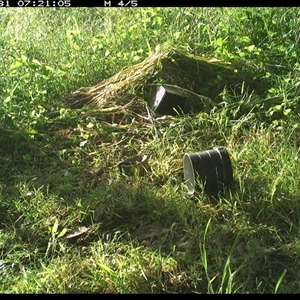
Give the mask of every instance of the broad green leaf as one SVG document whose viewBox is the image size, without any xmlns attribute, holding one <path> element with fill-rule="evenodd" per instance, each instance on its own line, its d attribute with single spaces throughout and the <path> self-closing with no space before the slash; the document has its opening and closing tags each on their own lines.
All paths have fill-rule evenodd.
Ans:
<svg viewBox="0 0 300 300">
<path fill-rule="evenodd" d="M 64 236 L 67 231 L 67 228 L 63 228 L 63 230 L 61 231 L 57 237 L 58 238 L 59 238 L 63 236 Z"/>
<path fill-rule="evenodd" d="M 4 99 L 4 103 L 6 103 L 10 102 L 12 98 L 10 97 L 12 96 L 8 96 L 8 97 Z"/>
<path fill-rule="evenodd" d="M 181 33 L 182 32 L 176 31 L 178 32 L 173 33 L 173 36 L 177 39 L 180 37 Z"/>
<path fill-rule="evenodd" d="M 282 107 L 281 105 L 275 105 L 274 107 L 273 105 L 273 110 L 276 111 L 280 111 Z"/>
<path fill-rule="evenodd" d="M 45 70 L 53 71 L 55 70 L 51 67 L 49 66 L 44 67 L 47 69 Z"/>
<path fill-rule="evenodd" d="M 23 55 L 21 55 L 21 60 L 25 63 L 27 60 L 28 59 L 27 56 Z"/>
<path fill-rule="evenodd" d="M 247 36 L 242 36 L 240 39 L 240 41 L 246 43 L 248 43 L 252 40 Z"/>
<path fill-rule="evenodd" d="M 133 57 L 133 61 L 137 62 L 138 61 L 139 61 L 141 57 L 136 55 L 136 56 Z"/>
<path fill-rule="evenodd" d="M 40 66 L 41 64 L 41 62 L 36 59 L 33 59 L 32 62 L 33 63 Z"/>
<path fill-rule="evenodd" d="M 11 64 L 9 69 L 11 70 L 14 69 L 18 68 L 23 65 L 23 62 L 19 60 L 16 61 Z"/>
<path fill-rule="evenodd" d="M 222 38 L 218 38 L 216 41 L 216 45 L 219 47 L 220 47 L 224 44 L 224 40 Z"/>
<path fill-rule="evenodd" d="M 246 49 L 250 52 L 254 51 L 255 47 L 255 45 L 251 45 L 247 47 L 244 48 Z"/>
</svg>

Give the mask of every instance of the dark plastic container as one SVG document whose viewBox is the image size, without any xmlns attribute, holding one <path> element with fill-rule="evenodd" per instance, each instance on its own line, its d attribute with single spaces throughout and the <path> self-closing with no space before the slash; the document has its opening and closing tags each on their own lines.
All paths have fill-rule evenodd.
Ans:
<svg viewBox="0 0 300 300">
<path fill-rule="evenodd" d="M 149 102 L 150 108 L 156 113 L 162 115 L 175 115 L 187 112 L 186 111 L 187 96 L 183 93 L 181 89 L 175 87 L 160 85 L 155 91 Z"/>
<path fill-rule="evenodd" d="M 144 176 L 149 168 L 148 160 L 148 156 L 146 155 L 136 155 L 138 156 L 131 157 L 126 159 L 118 164 L 119 169 L 120 173 L 129 176 L 137 175 L 140 176 Z"/>
<path fill-rule="evenodd" d="M 230 186 L 233 181 L 233 172 L 230 157 L 228 152 L 225 147 L 215 147 L 214 149 L 208 150 L 192 153 L 186 153 L 183 158 L 184 177 L 188 190 L 189 194 L 194 194 L 195 190 L 202 185 L 207 193 L 212 195 L 216 195 L 226 186 Z"/>
</svg>

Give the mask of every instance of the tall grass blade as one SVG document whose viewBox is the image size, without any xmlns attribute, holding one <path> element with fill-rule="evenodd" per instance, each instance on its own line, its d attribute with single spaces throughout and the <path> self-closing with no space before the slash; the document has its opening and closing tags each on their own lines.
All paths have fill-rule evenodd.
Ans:
<svg viewBox="0 0 300 300">
<path fill-rule="evenodd" d="M 287 268 L 286 270 L 285 268 L 278 280 L 275 287 L 274 291 L 275 295 L 277 293 L 280 286 L 287 272 Z"/>
</svg>

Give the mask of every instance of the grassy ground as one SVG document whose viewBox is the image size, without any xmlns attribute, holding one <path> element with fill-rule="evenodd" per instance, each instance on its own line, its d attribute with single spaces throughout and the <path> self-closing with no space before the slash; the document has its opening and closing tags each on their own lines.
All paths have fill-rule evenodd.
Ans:
<svg viewBox="0 0 300 300">
<path fill-rule="evenodd" d="M 299 229 L 299 100 L 299 8 L 111 8 L 25 9 L 6 8 L 0 10 L 1 79 L 0 84 L 0 154 L 0 293 L 296 293 L 300 292 Z M 68 95 L 81 87 L 92 86 L 125 68 L 144 60 L 157 46 L 165 44 L 189 53 L 250 64 L 256 69 L 256 79 L 271 83 L 264 96 L 256 95 L 243 86 L 233 90 L 224 87 L 219 96 L 221 100 L 212 109 L 185 116 L 159 118 L 152 122 L 128 116 L 130 123 L 115 122 L 113 113 L 109 120 L 101 118 L 87 107 L 73 109 L 68 106 Z M 219 145 L 226 146 L 230 154 L 234 172 L 234 185 L 214 201 L 200 191 L 192 196 L 188 195 L 183 178 L 182 160 L 184 153 L 204 150 Z M 150 152 L 151 172 L 145 177 L 125 177 L 120 175 L 117 165 L 124 155 Z"/>
</svg>

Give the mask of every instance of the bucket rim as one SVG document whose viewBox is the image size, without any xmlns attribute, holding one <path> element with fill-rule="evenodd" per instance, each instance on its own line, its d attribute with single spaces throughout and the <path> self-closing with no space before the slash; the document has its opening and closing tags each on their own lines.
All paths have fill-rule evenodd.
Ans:
<svg viewBox="0 0 300 300">
<path fill-rule="evenodd" d="M 144 163 L 148 158 L 148 156 L 144 154 L 140 154 L 142 155 L 136 155 L 131 157 L 125 158 L 119 163 L 119 165 L 134 166 Z"/>
<path fill-rule="evenodd" d="M 188 194 L 193 195 L 195 192 L 196 183 L 195 178 L 195 173 L 191 159 L 190 154 L 191 153 L 185 153 L 183 159 L 184 178 L 185 183 L 188 189 Z"/>
</svg>

